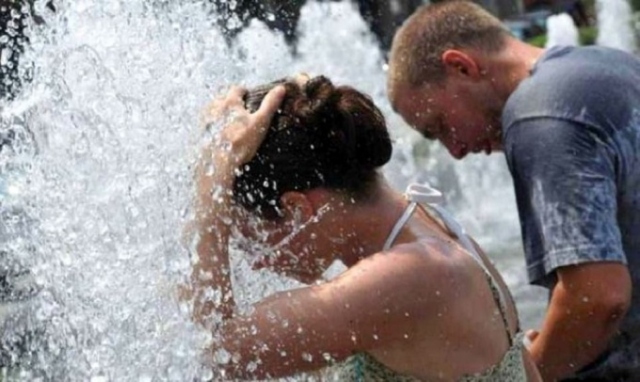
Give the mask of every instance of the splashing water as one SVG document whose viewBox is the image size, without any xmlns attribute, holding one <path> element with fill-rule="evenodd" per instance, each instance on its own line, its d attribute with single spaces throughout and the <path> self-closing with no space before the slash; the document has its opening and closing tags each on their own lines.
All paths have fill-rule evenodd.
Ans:
<svg viewBox="0 0 640 382">
<path fill-rule="evenodd" d="M 579 39 L 578 30 L 571 16 L 566 13 L 555 15 L 553 15 L 547 18 L 547 41 L 544 48 L 550 48 L 554 46 L 564 45 L 565 46 L 579 46 Z"/>
<path fill-rule="evenodd" d="M 599 34 L 598 32 L 597 44 L 623 50 L 629 52 L 635 52 L 637 48 L 632 23 L 632 10 L 627 0 L 598 0 L 596 3 Z"/>
<path fill-rule="evenodd" d="M 301 71 L 329 76 L 335 83 L 347 83 L 371 95 L 386 115 L 396 143 L 394 157 L 385 171 L 394 186 L 403 187 L 411 180 L 428 180 L 449 193 L 451 206 L 471 232 L 489 249 L 500 254 L 501 267 L 517 294 L 524 287 L 515 204 L 503 158 L 480 158 L 454 163 L 440 146 L 429 143 L 413 133 L 392 113 L 386 101 L 383 58 L 367 28 L 351 3 L 318 3 L 311 0 L 302 10 L 296 54 L 285 43 L 283 38 L 255 21 L 228 45 L 207 2 L 140 2 L 80 0 L 61 4 L 54 15 L 40 3 L 35 4 L 48 23 L 31 34 L 31 47 L 24 61 L 34 65 L 23 69 L 33 78 L 20 98 L 2 107 L 1 133 L 13 131 L 12 148 L 0 155 L 1 207 L 12 218 L 4 219 L 0 252 L 9 255 L 30 272 L 38 292 L 6 320 L 1 342 L 10 348 L 2 356 L 11 380 L 124 381 L 204 380 L 212 375 L 200 366 L 201 351 L 209 336 L 195 327 L 175 297 L 175 289 L 189 274 L 189 251 L 180 243 L 182 227 L 190 217 L 191 171 L 199 137 L 199 112 L 215 93 L 233 83 L 253 85 Z M 243 304 L 293 284 L 266 272 L 253 273 L 240 260 L 237 270 Z"/>
</svg>

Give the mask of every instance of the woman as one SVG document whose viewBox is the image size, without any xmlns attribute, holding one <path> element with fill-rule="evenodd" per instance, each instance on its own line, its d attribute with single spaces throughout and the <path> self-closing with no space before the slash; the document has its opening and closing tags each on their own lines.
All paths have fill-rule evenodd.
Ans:
<svg viewBox="0 0 640 382">
<path fill-rule="evenodd" d="M 491 264 L 451 220 L 447 228 L 429 207 L 418 207 L 389 187 L 377 170 L 391 158 L 391 144 L 383 116 L 368 97 L 349 87 L 336 87 L 322 76 L 310 80 L 302 76 L 275 87 L 264 98 L 265 89 L 249 93 L 234 87 L 224 99 L 216 101 L 208 112 L 212 121 L 224 120 L 224 126 L 216 139 L 204 147 L 197 170 L 198 201 L 197 205 L 198 257 L 193 274 L 195 319 L 219 334 L 213 348 L 226 350 L 227 363 L 213 367 L 224 369 L 224 378 L 262 378 L 286 376 L 313 370 L 344 361 L 341 380 L 411 381 L 416 380 L 514 381 L 537 380 L 537 374 L 519 340 L 516 312 L 506 287 Z M 255 260 L 254 267 L 267 267 L 311 285 L 276 295 L 256 304 L 248 315 L 235 315 L 228 257 L 228 243 L 232 226 L 240 228 L 243 234 L 278 249 Z M 323 283 L 316 283 L 329 265 L 339 258 L 349 269 L 337 278 Z M 433 195 L 413 193 L 430 203 Z"/>
</svg>

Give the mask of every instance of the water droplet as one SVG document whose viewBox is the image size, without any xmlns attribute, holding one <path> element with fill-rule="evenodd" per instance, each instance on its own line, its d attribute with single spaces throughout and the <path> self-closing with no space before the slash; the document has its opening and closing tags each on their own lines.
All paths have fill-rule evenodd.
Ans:
<svg viewBox="0 0 640 382">
<path fill-rule="evenodd" d="M 218 146 L 220 150 L 224 151 L 225 152 L 230 152 L 232 149 L 232 144 L 230 141 L 224 140 L 220 142 Z"/>
<path fill-rule="evenodd" d="M 223 364 L 221 365 L 228 364 L 231 360 L 231 355 L 229 352 L 222 348 L 220 348 L 214 352 L 214 357 L 213 355 L 214 361 L 218 364 Z"/>
</svg>

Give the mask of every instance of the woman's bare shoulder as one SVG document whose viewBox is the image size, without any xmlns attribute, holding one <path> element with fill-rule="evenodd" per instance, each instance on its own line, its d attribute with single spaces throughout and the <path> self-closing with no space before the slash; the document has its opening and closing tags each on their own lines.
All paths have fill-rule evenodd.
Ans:
<svg viewBox="0 0 640 382">
<path fill-rule="evenodd" d="M 454 263 L 437 246 L 433 246 L 428 243 L 417 242 L 398 245 L 389 250 L 373 254 L 363 259 L 332 281 L 324 285 L 323 289 L 329 294 L 340 293 L 347 290 L 356 292 L 349 295 L 358 299 L 365 305 L 379 306 L 386 303 L 386 308 L 400 312 L 412 311 L 416 313 L 431 309 L 446 296 L 436 292 L 444 290 L 447 285 L 455 281 L 459 276 Z"/>
</svg>

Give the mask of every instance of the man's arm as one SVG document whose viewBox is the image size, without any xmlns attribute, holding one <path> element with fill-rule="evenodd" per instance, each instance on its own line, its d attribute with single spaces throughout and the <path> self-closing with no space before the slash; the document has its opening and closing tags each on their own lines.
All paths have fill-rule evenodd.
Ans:
<svg viewBox="0 0 640 382">
<path fill-rule="evenodd" d="M 595 360 L 605 350 L 625 314 L 630 302 L 631 284 L 617 219 L 618 197 L 615 148 L 610 146 L 604 130 L 593 126 L 556 118 L 530 118 L 513 125 L 505 135 L 505 147 L 516 190 L 524 243 L 531 282 L 551 287 L 551 300 L 541 331 L 530 349 L 546 380 L 553 380 L 573 374 Z"/>
<path fill-rule="evenodd" d="M 544 381 L 554 381 L 569 376 L 588 364 L 606 349 L 609 340 L 615 333 L 629 306 L 631 295 L 631 281 L 626 265 L 612 262 L 599 262 L 563 267 L 557 270 L 558 281 L 553 289 L 547 313 L 540 332 L 529 349 L 532 356 L 539 368 Z"/>
</svg>

